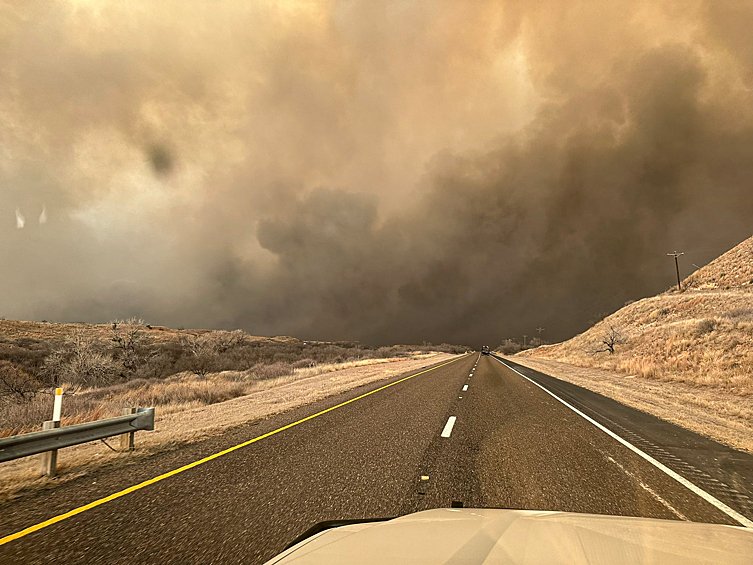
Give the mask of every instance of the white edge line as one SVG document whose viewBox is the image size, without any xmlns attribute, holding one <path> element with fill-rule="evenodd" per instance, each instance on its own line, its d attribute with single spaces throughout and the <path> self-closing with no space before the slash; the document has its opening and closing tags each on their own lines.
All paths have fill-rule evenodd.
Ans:
<svg viewBox="0 0 753 565">
<path fill-rule="evenodd" d="M 450 437 L 452 430 L 456 420 L 456 416 L 450 416 L 441 434 L 441 437 Z"/>
<path fill-rule="evenodd" d="M 696 485 L 663 464 L 585 414 L 544 387 L 499 359 L 495 358 L 502 364 L 535 385 L 610 436 L 614 439 L 659 469 L 733 519 L 748 528 L 753 528 L 753 522 Z"/>
</svg>

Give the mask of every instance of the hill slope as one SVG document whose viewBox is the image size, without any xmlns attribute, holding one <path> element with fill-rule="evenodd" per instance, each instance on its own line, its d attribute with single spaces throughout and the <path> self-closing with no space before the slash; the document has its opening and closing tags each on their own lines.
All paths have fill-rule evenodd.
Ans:
<svg viewBox="0 0 753 565">
<path fill-rule="evenodd" d="M 91 338 L 109 340 L 112 324 L 62 323 L 8 320 L 0 319 L 0 340 L 39 340 L 49 342 L 61 342 L 78 331 Z M 142 324 L 137 327 L 143 335 L 156 342 L 175 340 L 185 336 L 195 336 L 210 333 L 211 330 L 198 329 L 194 330 L 183 330 Z M 295 338 L 270 338 L 246 335 L 247 341 L 267 341 L 290 340 Z"/>
<path fill-rule="evenodd" d="M 530 367 L 574 383 L 710 437 L 736 448 L 753 452 L 753 275 L 753 238 L 750 238 L 685 279 L 682 293 L 672 289 L 662 294 L 628 304 L 581 334 L 563 343 L 535 348 L 516 355 L 515 360 Z M 610 353 L 604 341 L 610 335 L 615 337 L 614 353 Z"/>
<path fill-rule="evenodd" d="M 753 284 L 753 236 L 743 241 L 737 246 L 686 278 L 682 288 L 699 290 L 708 289 L 750 289 Z"/>
<path fill-rule="evenodd" d="M 563 343 L 541 347 L 524 352 L 522 356 L 549 358 L 580 366 L 605 369 L 633 375 L 637 378 L 679 381 L 723 390 L 736 395 L 753 395 L 753 246 L 753 236 L 685 279 L 684 292 L 671 291 L 634 302 L 614 313 L 581 334 Z M 617 336 L 614 355 L 609 353 L 603 339 L 614 330 Z"/>
</svg>

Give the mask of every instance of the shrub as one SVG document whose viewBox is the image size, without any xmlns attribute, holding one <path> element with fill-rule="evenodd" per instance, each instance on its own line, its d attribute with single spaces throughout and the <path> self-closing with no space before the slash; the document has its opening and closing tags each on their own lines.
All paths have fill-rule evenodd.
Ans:
<svg viewBox="0 0 753 565">
<path fill-rule="evenodd" d="M 24 402 L 33 399 L 36 394 L 44 385 L 23 371 L 6 361 L 0 361 L 0 399 L 4 399 L 16 402 Z"/>
<path fill-rule="evenodd" d="M 294 362 L 291 365 L 291 369 L 308 368 L 317 366 L 317 362 L 309 358 L 305 358 Z"/>
<path fill-rule="evenodd" d="M 108 355 L 102 351 L 102 346 L 97 340 L 79 331 L 77 331 L 67 338 L 62 348 L 58 349 L 45 359 L 43 371 L 54 387 L 64 382 L 82 386 L 93 387 L 109 384 L 119 375 L 119 365 Z"/>
<path fill-rule="evenodd" d="M 730 311 L 726 316 L 731 319 L 736 321 L 749 322 L 753 322 L 753 308 L 737 308 Z"/>
<path fill-rule="evenodd" d="M 716 328 L 717 322 L 713 319 L 707 318 L 698 321 L 695 326 L 694 333 L 697 337 L 711 332 Z"/>
<path fill-rule="evenodd" d="M 522 345 L 518 343 L 512 341 L 508 341 L 498 347 L 497 350 L 504 355 L 512 355 L 522 350 Z"/>
<path fill-rule="evenodd" d="M 122 366 L 121 371 L 121 376 L 128 378 L 136 374 L 140 366 L 145 361 L 144 350 L 148 340 L 141 329 L 145 322 L 141 319 L 131 318 L 126 320 L 115 320 L 111 322 L 110 338 L 114 345 L 115 353 L 115 357 Z"/>
</svg>

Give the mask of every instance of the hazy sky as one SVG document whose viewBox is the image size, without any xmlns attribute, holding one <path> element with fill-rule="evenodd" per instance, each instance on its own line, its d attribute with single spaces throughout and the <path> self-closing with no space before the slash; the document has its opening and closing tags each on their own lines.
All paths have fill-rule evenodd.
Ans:
<svg viewBox="0 0 753 565">
<path fill-rule="evenodd" d="M 685 274 L 753 233 L 753 4 L 749 0 L 671 1 L 324 1 L 15 1 L 0 3 L 0 317 L 97 322 L 136 314 L 157 325 L 243 329 L 259 335 L 285 334 L 314 339 L 358 339 L 369 342 L 444 341 L 493 344 L 544 325 L 548 339 L 565 338 L 585 328 L 594 315 L 672 286 L 675 267 L 666 252 L 682 249 Z"/>
</svg>

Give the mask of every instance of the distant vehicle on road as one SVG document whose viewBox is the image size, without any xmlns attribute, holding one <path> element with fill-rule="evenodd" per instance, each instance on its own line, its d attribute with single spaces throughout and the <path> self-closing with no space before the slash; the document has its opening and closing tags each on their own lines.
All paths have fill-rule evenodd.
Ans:
<svg viewBox="0 0 753 565">
<path fill-rule="evenodd" d="M 484 355 L 490 355 L 490 349 L 488 345 L 484 345 L 483 347 L 482 345 L 481 353 Z"/>
<path fill-rule="evenodd" d="M 266 564 L 343 564 L 384 565 L 396 563 L 413 564 L 436 564 L 463 563 L 471 565 L 505 564 L 618 565 L 646 565 L 700 563 L 727 565 L 748 563 L 753 551 L 753 534 L 746 528 L 668 520 L 546 511 L 458 508 L 429 510 L 389 520 L 327 522 L 316 525 L 292 543 L 285 551 Z"/>
</svg>

